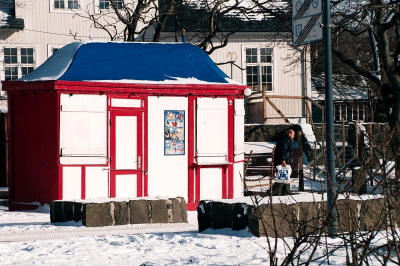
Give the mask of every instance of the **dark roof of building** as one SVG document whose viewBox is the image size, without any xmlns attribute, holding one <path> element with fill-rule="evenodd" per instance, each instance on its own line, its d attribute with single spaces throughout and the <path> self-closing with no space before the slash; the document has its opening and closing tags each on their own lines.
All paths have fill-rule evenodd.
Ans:
<svg viewBox="0 0 400 266">
<path fill-rule="evenodd" d="M 15 18 L 15 1 L 13 0 L 4 0 L 0 1 L 0 29 L 23 29 L 24 27 L 24 20 L 20 18 Z"/>
<path fill-rule="evenodd" d="M 267 15 L 265 10 L 254 11 L 250 14 L 246 14 L 238 12 L 231 12 L 217 17 L 219 32 L 291 32 L 291 16 L 289 10 L 285 8 L 281 8 L 270 13 L 274 13 L 273 18 L 271 15 Z M 168 16 L 166 23 L 163 29 L 164 32 L 175 32 L 184 29 L 189 32 L 202 32 L 207 31 L 209 27 L 208 23 L 209 12 L 199 6 L 185 4 L 184 1 L 177 1 L 178 5 L 175 15 Z M 169 0 L 159 0 L 160 15 L 167 12 Z"/>
</svg>

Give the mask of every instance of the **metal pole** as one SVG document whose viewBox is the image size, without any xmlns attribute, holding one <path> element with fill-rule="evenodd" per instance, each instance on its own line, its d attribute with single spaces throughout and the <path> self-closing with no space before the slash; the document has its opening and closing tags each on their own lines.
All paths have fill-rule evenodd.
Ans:
<svg viewBox="0 0 400 266">
<path fill-rule="evenodd" d="M 331 235 L 336 235 L 337 217 L 337 212 L 335 204 L 335 196 L 337 192 L 336 179 L 335 166 L 334 141 L 333 114 L 332 80 L 332 54 L 331 31 L 331 23 L 330 0 L 324 0 L 323 4 L 323 34 L 324 40 L 325 62 L 325 105 L 326 127 L 327 168 L 328 179 L 327 181 L 328 195 L 327 204 L 329 221 L 328 222 L 328 233 Z"/>
</svg>

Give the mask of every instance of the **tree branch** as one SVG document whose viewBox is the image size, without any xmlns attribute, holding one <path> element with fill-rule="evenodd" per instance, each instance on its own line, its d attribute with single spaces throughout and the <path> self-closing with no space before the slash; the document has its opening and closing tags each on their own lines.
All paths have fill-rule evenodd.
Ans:
<svg viewBox="0 0 400 266">
<path fill-rule="evenodd" d="M 377 77 L 369 72 L 358 65 L 352 60 L 346 57 L 339 51 L 333 48 L 332 51 L 334 54 L 336 56 L 344 63 L 355 71 L 359 74 L 369 79 L 373 82 L 378 86 L 380 87 L 381 86 L 381 82 L 378 77 Z"/>
</svg>

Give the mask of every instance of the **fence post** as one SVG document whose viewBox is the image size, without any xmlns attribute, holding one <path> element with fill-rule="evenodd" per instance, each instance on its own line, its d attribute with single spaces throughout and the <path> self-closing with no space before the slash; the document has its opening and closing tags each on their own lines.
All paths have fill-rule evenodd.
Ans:
<svg viewBox="0 0 400 266">
<path fill-rule="evenodd" d="M 303 157 L 302 140 L 303 140 L 302 135 L 302 131 L 298 131 L 298 169 L 299 187 L 299 191 L 304 191 L 304 183 L 303 166 Z"/>
<path fill-rule="evenodd" d="M 345 167 L 346 163 L 346 140 L 345 123 L 343 116 L 342 119 L 342 139 L 343 155 L 343 164 Z"/>
</svg>

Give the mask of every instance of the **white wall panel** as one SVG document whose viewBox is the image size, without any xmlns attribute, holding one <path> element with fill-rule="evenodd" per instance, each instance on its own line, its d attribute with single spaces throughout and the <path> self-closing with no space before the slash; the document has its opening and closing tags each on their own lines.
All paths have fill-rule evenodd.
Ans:
<svg viewBox="0 0 400 266">
<path fill-rule="evenodd" d="M 235 99 L 234 102 L 234 109 L 235 107 L 234 114 L 234 155 L 244 153 L 244 117 L 245 113 L 244 108 L 244 99 Z"/>
<path fill-rule="evenodd" d="M 85 175 L 85 198 L 87 199 L 91 199 L 108 198 L 109 193 L 109 183 L 108 172 L 107 168 L 101 167 L 86 167 L 85 170 L 86 170 Z"/>
<path fill-rule="evenodd" d="M 63 182 L 62 187 L 62 200 L 74 200 L 81 199 L 81 167 L 63 167 L 62 172 L 62 178 Z"/>
<path fill-rule="evenodd" d="M 214 163 L 222 161 L 227 161 L 228 147 L 228 106 L 226 98 L 198 98 L 197 103 L 197 155 L 209 163 Z"/>
<path fill-rule="evenodd" d="M 169 197 L 182 196 L 187 200 L 188 192 L 188 160 L 187 156 L 188 144 L 188 101 L 187 97 L 160 97 L 152 96 L 148 98 L 148 192 L 149 196 L 171 196 Z M 185 155 L 164 155 L 164 110 L 185 110 Z"/>
<path fill-rule="evenodd" d="M 80 157 L 80 164 L 92 163 L 92 160 L 85 160 L 85 157 L 95 157 L 106 158 L 107 154 L 107 115 L 106 111 L 107 105 L 107 97 L 104 95 L 84 95 L 74 94 L 76 95 L 61 94 L 60 99 L 60 157 Z M 61 160 L 61 163 L 65 163 L 65 160 Z"/>
<path fill-rule="evenodd" d="M 126 99 L 112 98 L 111 101 L 111 106 L 116 107 L 123 107 L 140 108 L 141 106 L 141 100 L 139 99 Z"/>
<path fill-rule="evenodd" d="M 116 116 L 116 152 L 116 169 L 122 170 L 125 169 L 137 169 L 137 116 Z"/>
<path fill-rule="evenodd" d="M 201 168 L 200 171 L 200 199 L 203 200 L 221 199 L 222 197 L 222 169 L 220 168 Z"/>
<path fill-rule="evenodd" d="M 130 198 L 137 197 L 137 175 L 135 174 L 130 174 L 128 175 L 116 175 L 116 198 Z"/>
<path fill-rule="evenodd" d="M 242 197 L 244 192 L 244 186 L 243 182 L 244 174 L 243 172 L 244 168 L 244 163 L 242 162 L 238 163 L 235 163 L 233 168 L 234 174 L 234 187 L 233 185 L 234 193 L 234 198 L 238 197 Z"/>
</svg>

